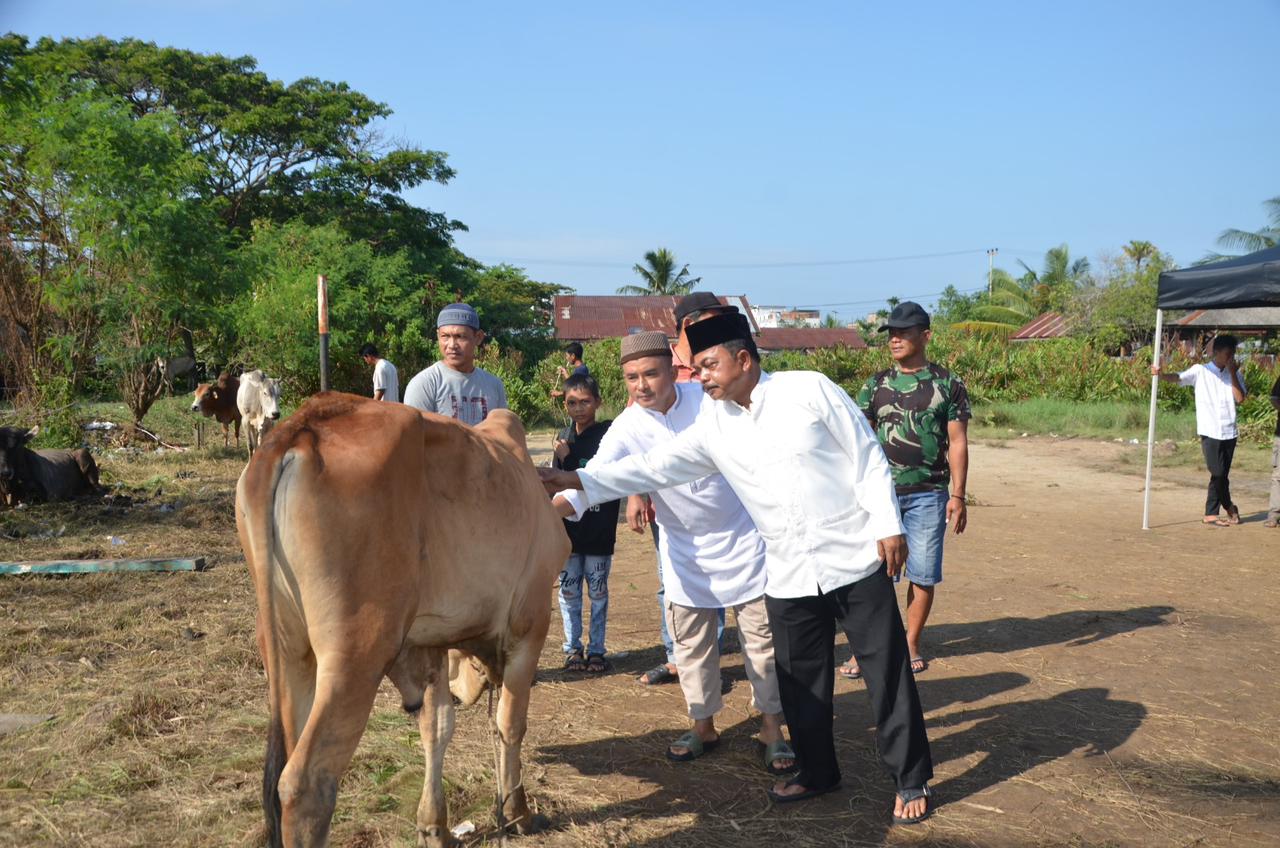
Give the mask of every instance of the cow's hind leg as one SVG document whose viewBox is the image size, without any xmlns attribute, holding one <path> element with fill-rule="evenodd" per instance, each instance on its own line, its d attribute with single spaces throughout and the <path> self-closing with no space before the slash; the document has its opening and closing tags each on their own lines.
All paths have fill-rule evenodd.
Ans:
<svg viewBox="0 0 1280 848">
<path fill-rule="evenodd" d="M 417 812 L 417 848 L 448 848 L 461 844 L 450 834 L 443 784 L 443 766 L 445 751 L 451 739 L 454 727 L 454 711 L 447 673 L 445 651 L 436 649 L 408 648 L 399 656 L 388 675 L 401 693 L 406 710 L 417 715 L 425 760 L 424 789 Z"/>
<path fill-rule="evenodd" d="M 351 758 L 367 723 L 383 666 L 363 657 L 326 657 L 318 664 L 314 701 L 298 742 L 280 776 L 278 790 L 281 805 L 283 841 L 290 848 L 316 848 L 326 845 L 340 778 Z"/>
<path fill-rule="evenodd" d="M 521 835 L 540 832 L 550 824 L 546 817 L 530 813 L 522 780 L 521 749 L 526 730 L 530 691 L 537 668 L 541 640 L 527 639 L 511 647 L 504 667 L 503 680 L 496 721 L 501 744 L 499 779 L 504 800 L 503 812 L 507 823 Z"/>
</svg>

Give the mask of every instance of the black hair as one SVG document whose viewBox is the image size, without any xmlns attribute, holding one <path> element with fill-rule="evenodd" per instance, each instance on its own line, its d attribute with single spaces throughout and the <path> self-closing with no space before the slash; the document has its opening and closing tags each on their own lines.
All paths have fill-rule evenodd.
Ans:
<svg viewBox="0 0 1280 848">
<path fill-rule="evenodd" d="M 747 350 L 752 359 L 758 364 L 760 361 L 760 355 L 754 340 L 750 339 L 730 339 L 722 343 L 722 346 L 729 352 L 731 356 L 736 357 L 737 352 L 743 350 Z"/>
<path fill-rule="evenodd" d="M 577 342 L 571 342 L 564 347 L 565 352 L 573 356 L 577 360 L 581 361 L 583 356 L 584 350 L 582 345 Z"/>
<path fill-rule="evenodd" d="M 573 374 L 564 383 L 563 389 L 566 394 L 572 390 L 586 390 L 597 400 L 601 399 L 600 389 L 596 380 L 588 374 Z"/>
<path fill-rule="evenodd" d="M 1238 348 L 1239 344 L 1238 340 L 1235 336 L 1228 334 L 1216 336 L 1213 343 L 1212 349 L 1215 354 L 1220 350 L 1227 349 L 1234 351 Z"/>
<path fill-rule="evenodd" d="M 366 356 L 379 357 L 379 353 L 377 347 L 371 343 L 367 343 L 360 348 L 360 356 Z"/>
</svg>

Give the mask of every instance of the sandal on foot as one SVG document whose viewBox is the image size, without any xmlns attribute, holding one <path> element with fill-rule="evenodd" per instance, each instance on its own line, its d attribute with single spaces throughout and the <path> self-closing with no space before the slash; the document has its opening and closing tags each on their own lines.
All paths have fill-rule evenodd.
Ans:
<svg viewBox="0 0 1280 848">
<path fill-rule="evenodd" d="M 681 736 L 669 745 L 666 754 L 668 759 L 678 762 L 685 762 L 693 760 L 713 750 L 718 746 L 720 741 L 719 737 L 710 741 L 703 741 L 696 731 L 691 730 Z M 686 749 L 684 753 L 678 754 L 671 750 L 677 747 Z"/>
<path fill-rule="evenodd" d="M 916 816 L 904 816 L 892 815 L 894 825 L 905 825 L 918 823 L 929 817 L 932 811 L 931 793 L 927 784 L 917 789 L 900 790 L 897 794 L 898 798 L 903 802 L 904 806 L 914 800 L 922 798 L 926 799 L 925 811 Z"/>
<path fill-rule="evenodd" d="M 611 665 L 605 658 L 603 654 L 589 654 L 585 664 L 585 671 L 589 674 L 593 674 L 597 675 L 606 673 L 612 669 Z"/>
<path fill-rule="evenodd" d="M 910 657 L 910 669 L 913 675 L 921 673 L 928 668 L 928 661 L 922 657 Z"/>
<path fill-rule="evenodd" d="M 837 673 L 846 679 L 851 680 L 857 680 L 861 678 L 862 674 L 860 668 L 855 661 L 851 661 L 837 668 Z"/>
<path fill-rule="evenodd" d="M 781 776 L 793 773 L 798 769 L 796 755 L 786 740 L 778 740 L 764 746 L 762 762 L 764 768 L 770 775 Z M 777 766 L 773 765 L 780 760 L 792 760 L 792 765 L 788 767 Z"/>
<path fill-rule="evenodd" d="M 799 793 L 787 795 L 778 794 L 771 786 L 767 791 L 769 798 L 779 804 L 796 802 L 811 799 L 834 791 L 840 788 L 840 782 L 836 782 L 830 786 L 818 789 L 808 789 Z M 798 784 L 794 780 L 786 782 L 785 786 L 790 787 Z"/>
<path fill-rule="evenodd" d="M 1232 524 L 1227 520 L 1219 518 L 1215 518 L 1212 520 L 1205 520 L 1202 522 L 1205 526 L 1212 527 L 1228 527 Z"/>
<path fill-rule="evenodd" d="M 673 682 L 678 680 L 678 675 L 669 670 L 666 665 L 659 665 L 643 673 L 638 680 L 642 685 L 649 686 Z"/>
<path fill-rule="evenodd" d="M 568 672 L 582 672 L 586 670 L 587 664 L 582 651 L 580 649 L 566 654 L 563 669 Z"/>
<path fill-rule="evenodd" d="M 1230 525 L 1239 525 L 1241 520 L 1238 506 L 1233 505 L 1227 508 L 1227 523 Z"/>
</svg>

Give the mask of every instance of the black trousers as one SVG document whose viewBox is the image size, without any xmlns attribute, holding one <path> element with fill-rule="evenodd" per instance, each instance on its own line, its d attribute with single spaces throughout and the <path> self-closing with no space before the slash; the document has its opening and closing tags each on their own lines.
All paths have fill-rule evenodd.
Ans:
<svg viewBox="0 0 1280 848">
<path fill-rule="evenodd" d="M 1229 475 L 1237 439 L 1219 440 L 1205 436 L 1201 436 L 1202 449 L 1206 464 L 1211 476 L 1208 486 L 1205 515 L 1218 515 L 1220 508 L 1229 509 L 1235 506 L 1230 494 Z"/>
<path fill-rule="evenodd" d="M 828 593 L 799 598 L 776 598 L 766 595 L 766 605 L 773 634 L 776 665 L 782 704 L 800 769 L 796 782 L 810 789 L 828 788 L 841 780 L 833 737 L 834 640 L 837 623 L 846 634 L 863 674 L 872 708 L 878 753 L 900 790 L 919 788 L 933 776 L 930 750 L 896 597 L 891 580 L 883 568 L 871 576 Z"/>
</svg>

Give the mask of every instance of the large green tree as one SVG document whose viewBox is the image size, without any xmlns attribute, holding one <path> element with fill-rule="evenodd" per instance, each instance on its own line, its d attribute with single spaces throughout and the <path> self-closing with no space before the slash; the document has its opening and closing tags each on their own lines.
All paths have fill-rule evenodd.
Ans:
<svg viewBox="0 0 1280 848">
<path fill-rule="evenodd" d="M 627 295 L 670 295 L 683 296 L 693 290 L 701 281 L 701 277 L 691 277 L 687 265 L 680 266 L 674 254 L 665 247 L 644 253 L 644 264 L 633 265 L 633 271 L 643 280 L 643 285 L 626 285 L 618 288 L 617 293 Z"/>
</svg>

